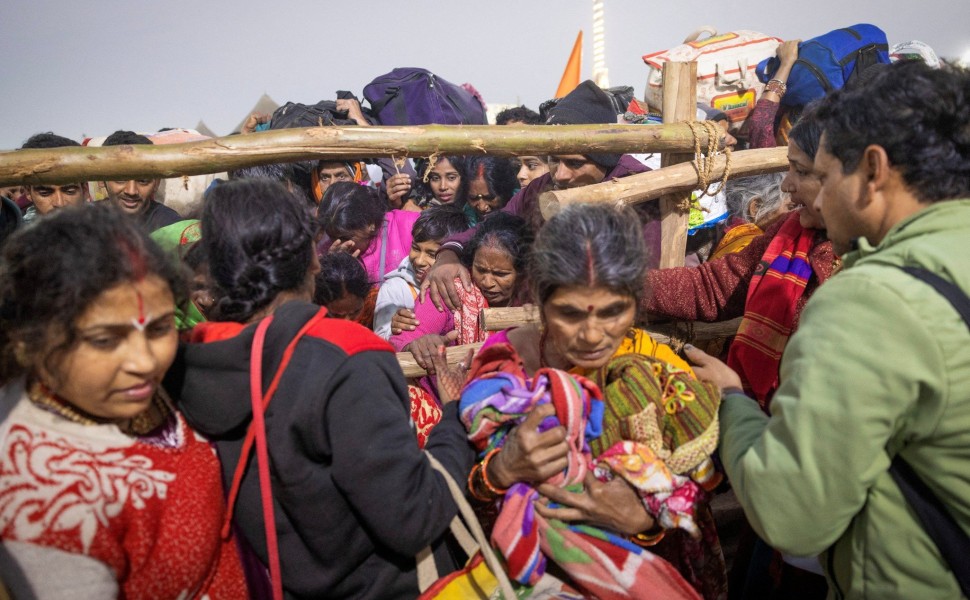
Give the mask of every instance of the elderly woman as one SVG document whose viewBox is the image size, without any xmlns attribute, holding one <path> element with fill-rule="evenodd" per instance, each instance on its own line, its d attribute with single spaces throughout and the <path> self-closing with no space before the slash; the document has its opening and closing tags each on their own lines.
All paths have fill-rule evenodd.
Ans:
<svg viewBox="0 0 970 600">
<path fill-rule="evenodd" d="M 782 191 L 781 186 L 784 176 L 780 173 L 772 173 L 729 180 L 725 188 L 726 202 L 729 215 L 724 235 L 712 252 L 708 260 L 713 260 L 741 251 L 746 247 L 777 219 L 792 210 L 795 206 L 789 201 L 788 194 Z"/>
<path fill-rule="evenodd" d="M 693 378 L 685 362 L 634 325 L 646 262 L 641 225 L 631 209 L 579 204 L 567 208 L 546 223 L 535 241 L 528 269 L 529 285 L 540 308 L 541 324 L 514 328 L 490 336 L 476 360 L 460 401 L 464 421 L 476 394 L 476 383 L 494 377 L 494 369 L 507 370 L 531 379 L 551 368 L 590 379 L 602 391 L 605 406 L 601 432 L 588 442 L 594 462 L 618 455 L 615 445 L 635 441 L 648 445 L 650 436 L 631 435 L 625 428 L 630 418 L 659 405 L 670 416 L 692 414 L 710 439 L 694 444 L 711 452 L 717 436 L 711 433 L 718 397 Z M 551 405 L 540 405 L 473 469 L 469 482 L 471 493 L 482 499 L 500 496 L 518 481 L 536 484 L 539 493 L 558 504 L 559 508 L 538 504 L 535 510 L 542 518 L 587 524 L 629 536 L 670 560 L 685 578 L 706 598 L 720 598 L 725 590 L 724 564 L 713 523 L 699 486 L 683 477 L 672 479 L 689 491 L 680 506 L 692 515 L 690 522 L 677 520 L 657 504 L 656 498 L 618 476 L 607 484 L 587 477 L 584 493 L 571 492 L 543 482 L 562 471 L 575 457 L 577 446 L 568 446 L 563 427 L 535 427 L 554 412 Z M 673 569 L 661 578 L 675 588 L 681 577 Z M 698 481 L 714 484 L 709 470 L 706 476 L 696 473 Z M 629 593 L 664 596 L 662 592 L 642 590 Z M 704 418 L 691 412 L 703 408 Z M 492 538 L 502 546 L 501 534 Z M 660 523 L 669 528 L 665 538 Z M 574 581 L 583 588 L 585 579 Z M 495 531 L 502 530 L 500 517 Z"/>
<path fill-rule="evenodd" d="M 175 357 L 178 343 L 175 319 L 176 302 L 186 299 L 185 285 L 178 270 L 135 223 L 108 205 L 89 205 L 61 210 L 8 240 L 0 266 L 0 413 L 4 418 L 0 430 L 0 535 L 5 553 L 17 566 L 0 565 L 14 598 L 245 598 L 246 583 L 234 540 L 220 537 L 225 511 L 218 461 L 210 445 L 195 433 L 173 406 L 159 384 Z"/>
<path fill-rule="evenodd" d="M 367 329 L 349 321 L 322 318 L 324 310 L 310 303 L 315 275 L 319 269 L 304 204 L 279 184 L 260 180 L 239 180 L 216 187 L 208 196 L 202 219 L 202 237 L 218 299 L 212 310 L 212 320 L 196 327 L 174 379 L 186 418 L 217 442 L 225 483 L 238 482 L 233 521 L 262 563 L 272 567 L 273 550 L 278 549 L 282 589 L 291 597 L 364 598 L 414 598 L 419 594 L 414 555 L 431 545 L 440 574 L 456 567 L 446 550 L 444 535 L 457 510 L 442 475 L 435 472 L 416 445 L 408 417 L 406 385 L 391 347 Z M 442 423 L 430 434 L 426 447 L 455 478 L 465 478 L 473 458 L 453 407 L 444 407 Z M 262 382 L 276 391 L 265 411 L 265 434 L 271 468 L 266 487 L 261 487 L 256 460 L 242 454 L 250 423 L 257 423 L 251 407 L 253 364 L 266 369 Z M 275 548 L 268 545 L 267 521 L 280 533 Z M 273 497 L 270 519 L 263 512 L 263 497 Z"/>
</svg>

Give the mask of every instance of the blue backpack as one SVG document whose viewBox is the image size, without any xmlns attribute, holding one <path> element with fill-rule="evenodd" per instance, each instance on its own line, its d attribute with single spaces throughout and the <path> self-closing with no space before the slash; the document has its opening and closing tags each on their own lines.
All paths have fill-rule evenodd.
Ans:
<svg viewBox="0 0 970 600">
<path fill-rule="evenodd" d="M 780 103 L 786 106 L 802 106 L 844 86 L 846 82 L 873 64 L 890 62 L 887 38 L 882 29 L 870 24 L 858 24 L 847 28 L 838 29 L 799 44 L 798 56 L 787 81 L 787 90 Z M 767 83 L 778 68 L 779 61 L 776 56 L 758 63 L 756 72 L 762 82 Z"/>
<path fill-rule="evenodd" d="M 438 77 L 426 69 L 416 68 L 397 68 L 390 72 L 376 78 L 364 88 L 363 93 L 370 104 L 372 112 L 383 125 L 463 124 L 468 125 L 483 125 L 487 123 L 485 111 L 481 103 L 467 90 Z"/>
</svg>

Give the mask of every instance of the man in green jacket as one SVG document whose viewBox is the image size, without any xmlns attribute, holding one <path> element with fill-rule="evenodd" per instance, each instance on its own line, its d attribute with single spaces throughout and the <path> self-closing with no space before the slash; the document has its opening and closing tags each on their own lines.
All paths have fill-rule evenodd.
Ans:
<svg viewBox="0 0 970 600">
<path fill-rule="evenodd" d="M 721 459 L 749 522 L 766 542 L 780 551 L 800 556 L 819 555 L 829 582 L 829 598 L 918 599 L 962 597 L 955 577 L 887 471 L 894 456 L 900 453 L 948 510 L 965 536 L 970 530 L 970 331 L 954 308 L 934 288 L 899 269 L 905 265 L 926 268 L 970 293 L 970 72 L 952 66 L 934 70 L 921 63 L 901 62 L 887 68 L 863 88 L 838 92 L 824 101 L 819 113 L 824 130 L 814 169 L 822 184 L 816 203 L 845 268 L 817 291 L 804 310 L 798 330 L 785 350 L 770 419 L 740 389 L 740 379 L 724 364 L 695 349 L 687 350 L 699 377 L 718 383 L 725 395 L 721 409 Z"/>
</svg>

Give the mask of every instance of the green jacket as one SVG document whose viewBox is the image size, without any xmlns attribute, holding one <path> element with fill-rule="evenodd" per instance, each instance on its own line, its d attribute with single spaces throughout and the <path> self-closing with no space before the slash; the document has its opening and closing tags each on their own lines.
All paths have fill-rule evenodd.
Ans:
<svg viewBox="0 0 970 600">
<path fill-rule="evenodd" d="M 970 534 L 970 331 L 948 301 L 929 286 L 896 267 L 903 265 L 922 266 L 970 291 L 970 199 L 939 202 L 899 223 L 876 248 L 864 241 L 844 257 L 844 270 L 818 289 L 803 311 L 798 331 L 790 340 L 781 363 L 781 384 L 773 400 L 770 420 L 745 395 L 730 394 L 721 405 L 721 458 L 750 523 L 769 545 L 787 553 L 804 556 L 819 554 L 830 584 L 830 598 L 912 599 L 961 598 L 957 582 L 887 472 L 893 456 L 902 449 L 903 456 L 946 505 L 963 530 Z"/>
</svg>

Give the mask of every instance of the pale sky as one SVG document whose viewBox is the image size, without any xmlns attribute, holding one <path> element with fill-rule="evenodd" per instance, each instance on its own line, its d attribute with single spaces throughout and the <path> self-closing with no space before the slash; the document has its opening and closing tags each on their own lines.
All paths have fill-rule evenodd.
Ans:
<svg viewBox="0 0 970 600">
<path fill-rule="evenodd" d="M 258 2 L 251 0 L 5 0 L 0 7 L 0 149 L 17 148 L 33 133 L 50 130 L 72 138 L 105 135 L 119 128 L 153 132 L 163 127 L 193 127 L 201 119 L 218 134 L 229 134 L 264 91 L 281 104 L 288 100 L 309 103 L 334 98 L 336 90 L 347 89 L 359 95 L 370 80 L 397 67 L 425 67 L 453 83 L 471 82 L 489 103 L 523 103 L 534 109 L 554 93 L 578 30 L 584 30 L 584 79 L 592 74 L 592 0 L 506 0 L 433 2 L 429 0 L 352 2 L 293 0 Z M 970 50 L 970 0 L 819 0 L 798 3 L 760 0 L 703 2 L 696 0 L 605 0 L 606 56 L 611 85 L 632 85 L 641 98 L 647 73 L 640 56 L 681 43 L 688 32 L 710 23 L 721 32 L 747 28 L 783 38 L 807 38 L 860 22 L 874 23 L 886 31 L 891 44 L 918 38 L 932 46 L 941 57 L 958 58 Z"/>
</svg>

